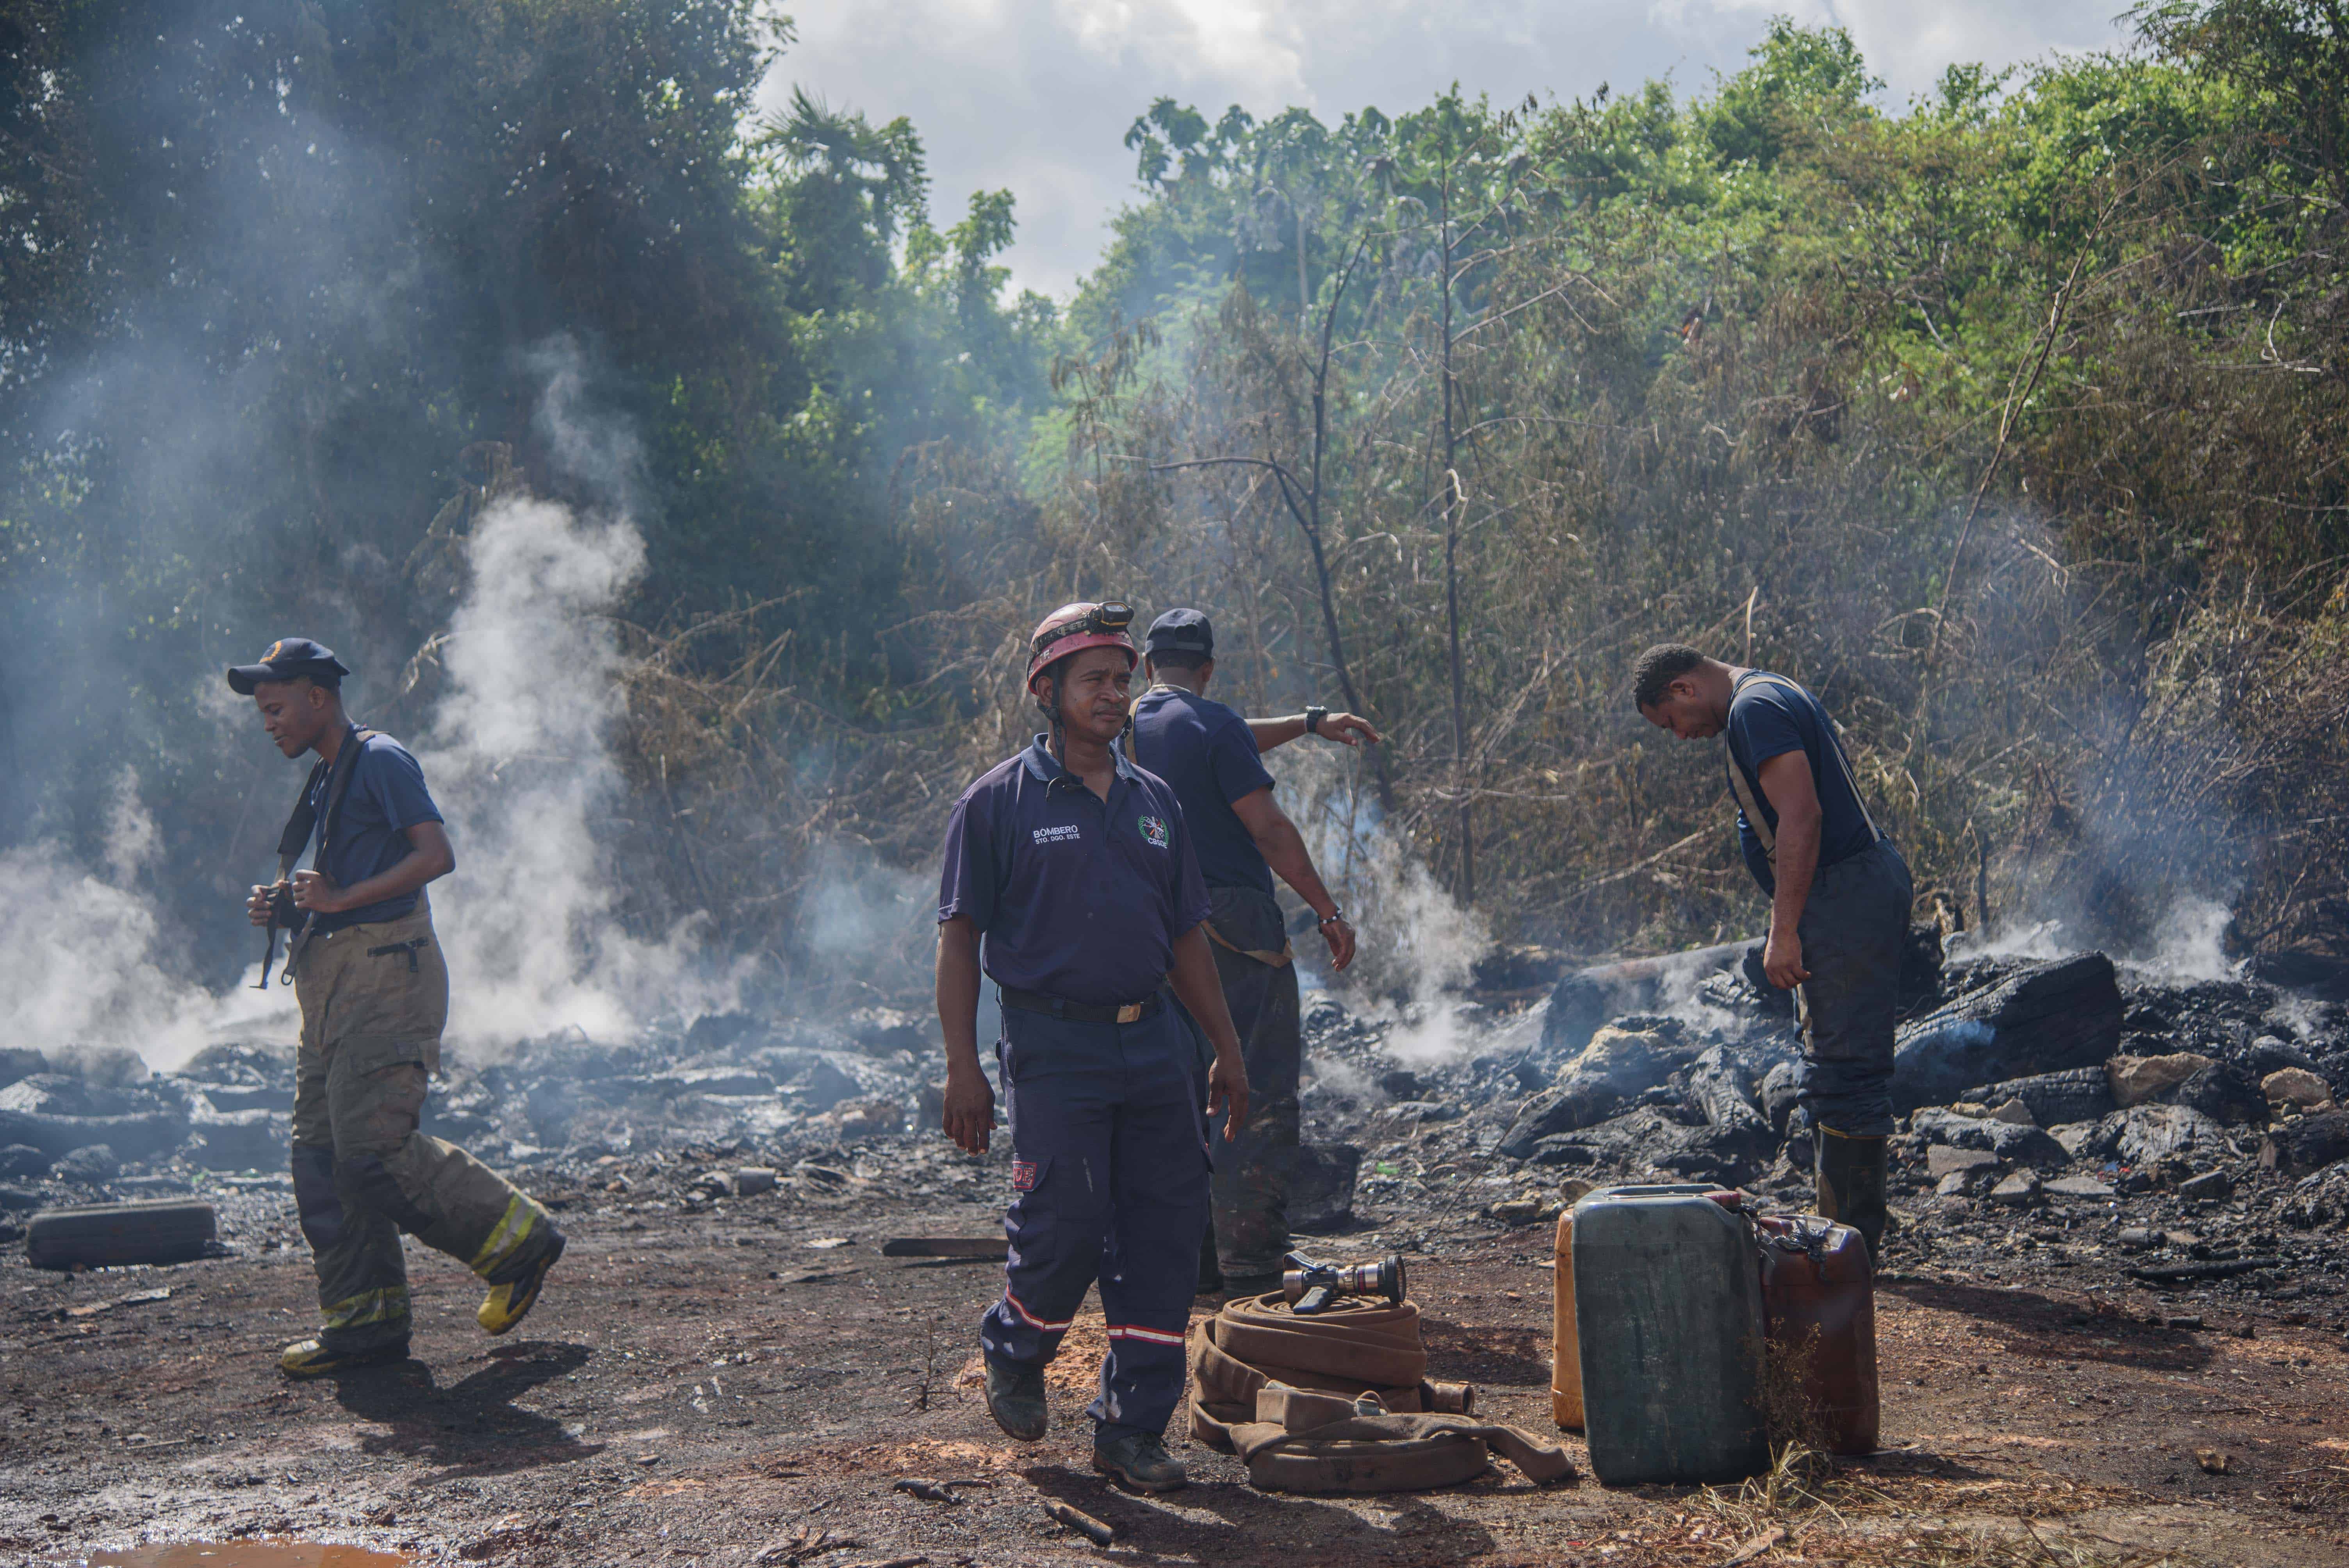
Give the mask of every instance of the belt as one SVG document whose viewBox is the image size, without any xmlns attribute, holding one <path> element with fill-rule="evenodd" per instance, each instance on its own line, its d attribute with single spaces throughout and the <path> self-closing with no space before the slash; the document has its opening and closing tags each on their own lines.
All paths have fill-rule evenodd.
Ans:
<svg viewBox="0 0 2349 1568">
<path fill-rule="evenodd" d="M 1116 1005 L 1086 1004 L 1005 985 L 999 988 L 1002 1006 L 1076 1021 L 1128 1025 L 1155 1015 L 1163 1006 L 1163 995 L 1156 993 L 1140 1001 Z"/>
<path fill-rule="evenodd" d="M 1289 964 L 1293 957 L 1293 944 L 1285 940 L 1282 949 L 1277 951 L 1243 948 L 1224 935 L 1211 919 L 1202 923 L 1202 926 L 1214 943 L 1269 967 L 1279 967 Z"/>
</svg>

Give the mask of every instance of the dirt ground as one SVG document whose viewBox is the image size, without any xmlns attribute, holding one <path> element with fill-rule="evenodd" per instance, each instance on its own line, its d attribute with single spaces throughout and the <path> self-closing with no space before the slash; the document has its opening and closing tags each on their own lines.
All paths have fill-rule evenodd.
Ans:
<svg viewBox="0 0 2349 1568">
<path fill-rule="evenodd" d="M 2230 1315 L 2201 1330 L 2158 1326 L 2158 1304 L 2060 1288 L 2025 1272 L 1993 1284 L 1897 1271 L 1879 1288 L 1885 1452 L 1808 1486 L 1609 1491 L 1586 1479 L 1538 1490 L 1509 1471 L 1451 1491 L 1339 1501 L 1255 1493 L 1234 1460 L 1178 1441 L 1195 1484 L 1163 1500 L 1120 1495 L 1090 1470 L 1083 1404 L 1101 1339 L 1080 1326 L 1055 1373 L 1055 1428 L 1042 1444 L 1018 1446 L 994 1429 L 976 1392 L 975 1318 L 1000 1287 L 998 1265 L 885 1261 L 878 1244 L 891 1233 L 990 1233 L 996 1211 L 977 1202 L 886 1205 L 843 1196 L 828 1205 L 742 1198 L 695 1214 L 577 1208 L 562 1216 L 574 1242 L 537 1312 L 512 1342 L 486 1341 L 471 1323 L 479 1292 L 452 1264 L 413 1250 L 419 1326 L 412 1361 L 299 1386 L 280 1377 L 274 1355 L 312 1326 L 311 1272 L 299 1243 L 177 1268 L 44 1274 L 14 1255 L 0 1275 L 0 1561 L 60 1564 L 140 1541 L 285 1537 L 363 1543 L 431 1563 L 753 1564 L 1158 1563 L 1492 1564 L 1799 1563 L 2191 1563 L 2328 1566 L 2349 1561 L 2349 1351 L 2336 1329 Z M 1436 1376 L 1477 1383 L 1484 1411 L 1549 1435 L 1547 1228 L 1460 1224 L 1411 1259 Z M 1062 1498 L 1117 1527 L 1116 1544 L 1099 1550 L 1044 1518 L 1039 1500 Z M 893 1489 L 901 1478 L 969 1482 L 947 1504 Z"/>
</svg>

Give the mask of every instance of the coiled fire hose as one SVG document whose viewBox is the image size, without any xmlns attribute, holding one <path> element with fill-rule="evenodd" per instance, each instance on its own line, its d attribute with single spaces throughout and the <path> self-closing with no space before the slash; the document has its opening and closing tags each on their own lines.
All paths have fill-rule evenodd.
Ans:
<svg viewBox="0 0 2349 1568">
<path fill-rule="evenodd" d="M 1296 1316 L 1279 1292 L 1234 1300 L 1192 1331 L 1191 1434 L 1195 1440 L 1242 1458 L 1258 1489 L 1300 1493 L 1356 1493 L 1424 1490 L 1455 1484 L 1485 1472 L 1495 1449 L 1537 1482 L 1571 1476 L 1575 1467 L 1563 1450 L 1516 1428 L 1476 1420 L 1473 1386 L 1429 1381 L 1416 1305 L 1348 1298 L 1310 1317 Z"/>
</svg>

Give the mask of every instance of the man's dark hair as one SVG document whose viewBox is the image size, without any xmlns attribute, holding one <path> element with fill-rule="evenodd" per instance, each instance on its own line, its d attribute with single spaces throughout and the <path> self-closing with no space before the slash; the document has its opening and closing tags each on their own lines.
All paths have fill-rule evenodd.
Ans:
<svg viewBox="0 0 2349 1568">
<path fill-rule="evenodd" d="M 1659 644 L 1649 648 L 1640 655 L 1635 665 L 1632 691 L 1635 707 L 1643 711 L 1664 701 L 1672 681 L 1690 673 L 1706 661 L 1706 655 L 1692 646 L 1682 644 Z"/>
<path fill-rule="evenodd" d="M 1160 669 L 1195 672 L 1212 658 L 1211 655 L 1190 650 L 1171 650 L 1149 655 L 1153 665 Z"/>
</svg>

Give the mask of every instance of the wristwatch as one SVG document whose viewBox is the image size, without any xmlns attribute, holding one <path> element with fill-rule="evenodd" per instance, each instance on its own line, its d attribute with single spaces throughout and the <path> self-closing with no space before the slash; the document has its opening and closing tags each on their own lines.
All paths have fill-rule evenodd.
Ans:
<svg viewBox="0 0 2349 1568">
<path fill-rule="evenodd" d="M 1309 706 L 1304 710 L 1304 726 L 1306 734 L 1318 734 L 1320 724 L 1328 713 L 1326 707 Z"/>
</svg>

